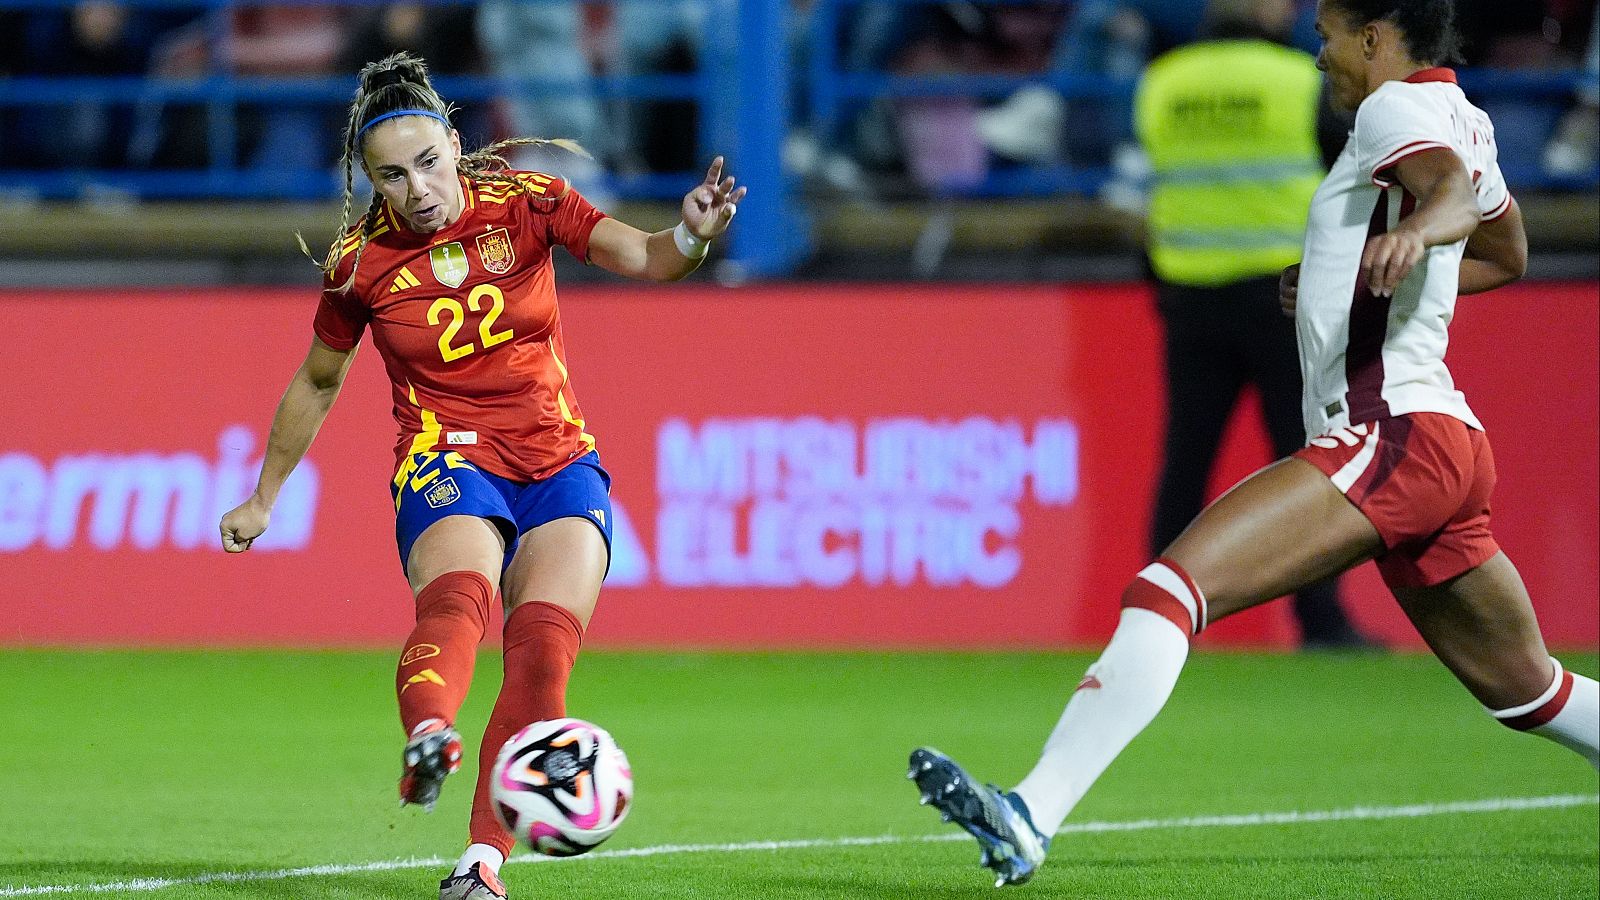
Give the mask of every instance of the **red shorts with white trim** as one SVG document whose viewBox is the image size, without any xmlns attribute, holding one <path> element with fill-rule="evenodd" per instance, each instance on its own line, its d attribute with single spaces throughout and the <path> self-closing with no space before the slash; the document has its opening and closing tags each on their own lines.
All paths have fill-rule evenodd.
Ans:
<svg viewBox="0 0 1600 900">
<path fill-rule="evenodd" d="M 1496 478 L 1493 455 L 1486 435 L 1451 416 L 1436 413 L 1413 413 L 1347 427 L 1316 438 L 1294 455 L 1318 467 L 1373 524 L 1386 547 L 1376 564 L 1389 587 L 1421 587 L 1439 584 L 1477 567 L 1500 551 L 1490 532 L 1490 497 Z"/>
</svg>

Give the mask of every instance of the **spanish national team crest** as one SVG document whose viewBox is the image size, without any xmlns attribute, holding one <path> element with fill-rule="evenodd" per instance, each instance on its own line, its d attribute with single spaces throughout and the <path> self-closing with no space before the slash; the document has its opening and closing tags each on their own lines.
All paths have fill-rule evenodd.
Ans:
<svg viewBox="0 0 1600 900">
<path fill-rule="evenodd" d="M 504 274 L 509 271 L 515 263 L 514 251 L 507 228 L 501 227 L 478 236 L 476 240 L 481 264 L 486 271 L 495 274 Z"/>
<path fill-rule="evenodd" d="M 430 252 L 430 260 L 434 276 L 439 282 L 452 288 L 457 288 L 465 281 L 469 270 L 467 258 L 461 242 L 452 242 L 432 248 Z"/>
<path fill-rule="evenodd" d="M 458 487 L 452 478 L 447 477 L 428 489 L 423 496 L 430 507 L 436 509 L 450 504 L 456 501 L 461 495 Z"/>
</svg>

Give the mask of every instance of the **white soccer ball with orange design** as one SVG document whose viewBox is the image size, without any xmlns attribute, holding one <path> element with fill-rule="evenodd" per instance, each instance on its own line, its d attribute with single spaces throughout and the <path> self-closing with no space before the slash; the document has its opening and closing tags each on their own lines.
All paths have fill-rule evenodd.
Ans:
<svg viewBox="0 0 1600 900">
<path fill-rule="evenodd" d="M 571 717 L 532 723 L 515 734 L 501 748 L 492 771 L 491 794 L 496 817 L 521 842 L 543 855 L 562 857 L 584 854 L 610 837 L 624 821 L 632 805 L 633 781 L 628 759 L 607 731 L 589 722 Z"/>
</svg>

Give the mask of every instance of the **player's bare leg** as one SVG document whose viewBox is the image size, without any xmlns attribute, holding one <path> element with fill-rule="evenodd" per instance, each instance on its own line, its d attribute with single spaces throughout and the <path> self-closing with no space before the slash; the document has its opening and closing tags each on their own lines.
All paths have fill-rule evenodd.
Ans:
<svg viewBox="0 0 1600 900">
<path fill-rule="evenodd" d="M 480 768 L 469 829 L 470 843 L 451 877 L 441 885 L 441 897 L 448 896 L 453 884 L 474 876 L 474 866 L 482 865 L 495 875 L 514 842 L 495 818 L 489 795 L 489 778 L 498 750 L 517 730 L 530 723 L 564 716 L 566 685 L 586 627 L 595 607 L 608 563 L 608 552 L 602 533 L 590 520 L 567 516 L 526 531 L 502 580 L 506 617 L 504 629 L 505 677 L 480 747 Z"/>
<path fill-rule="evenodd" d="M 1161 555 L 1181 566 L 1204 592 L 1209 623 L 1295 591 L 1300 587 L 1344 571 L 1378 554 L 1384 548 L 1374 525 L 1318 470 L 1306 461 L 1290 457 L 1262 469 L 1215 501 Z"/>
<path fill-rule="evenodd" d="M 407 572 L 416 600 L 416 624 L 408 638 L 397 668 L 396 687 L 402 724 L 408 740 L 403 752 L 399 791 L 402 804 L 415 803 L 431 811 L 446 777 L 459 769 L 464 751 L 453 721 L 470 685 L 478 646 L 484 634 L 491 614 L 504 544 L 499 531 L 487 520 L 471 516 L 448 516 L 430 525 L 414 542 L 407 561 Z"/>
<path fill-rule="evenodd" d="M 555 520 L 524 533 L 515 556 L 502 579 L 508 612 L 526 602 L 543 602 L 557 605 L 573 614 L 585 628 L 596 607 L 600 590 L 609 562 L 609 554 L 603 535 L 594 524 L 580 517 L 568 517 Z"/>
<path fill-rule="evenodd" d="M 1080 683 L 1033 770 L 1009 796 L 979 785 L 952 763 L 956 785 L 934 793 L 930 800 L 985 845 L 984 864 L 998 870 L 1000 883 L 1021 883 L 1036 869 L 1021 852 L 996 858 L 985 838 L 994 826 L 968 812 L 1008 804 L 1044 838 L 1049 838 L 1106 767 L 1157 714 L 1169 696 L 1187 657 L 1190 638 L 1209 622 L 1294 591 L 1300 587 L 1346 569 L 1380 552 L 1383 544 L 1371 523 L 1313 465 L 1291 457 L 1257 472 L 1207 508 L 1155 563 L 1143 570 L 1124 593 L 1122 617 L 1110 643 Z M 926 747 L 913 755 L 912 776 L 945 768 Z M 997 843 L 999 847 L 1021 848 L 1027 840 Z M 926 796 L 934 786 L 918 783 Z"/>
<path fill-rule="evenodd" d="M 1462 575 L 1433 587 L 1393 589 L 1398 602 L 1436 655 L 1494 717 L 1510 727 L 1535 733 L 1575 750 L 1600 769 L 1600 688 L 1594 680 L 1564 671 L 1546 650 L 1529 596 L 1517 570 L 1503 552 Z"/>
</svg>

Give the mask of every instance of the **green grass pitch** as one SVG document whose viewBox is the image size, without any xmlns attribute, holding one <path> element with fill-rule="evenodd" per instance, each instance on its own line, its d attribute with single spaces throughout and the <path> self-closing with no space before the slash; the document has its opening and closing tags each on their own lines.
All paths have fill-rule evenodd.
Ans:
<svg viewBox="0 0 1600 900">
<path fill-rule="evenodd" d="M 1006 892 L 1019 898 L 1598 897 L 1600 824 L 1595 771 L 1570 751 L 1496 726 L 1431 657 L 1404 655 L 1259 655 L 1201 652 L 1193 658 L 1164 714 L 1120 758 L 1077 810 L 1035 882 Z M 400 737 L 391 694 L 393 654 L 370 652 L 172 652 L 5 650 L 0 656 L 0 897 L 275 898 L 433 898 L 444 865 L 463 845 L 473 766 L 451 781 L 435 814 L 395 806 Z M 689 654 L 589 652 L 577 664 L 569 711 L 609 727 L 634 762 L 638 796 L 629 822 L 599 853 L 572 861 L 511 863 L 504 872 L 514 898 L 954 898 L 995 896 L 974 845 L 919 805 L 903 770 L 909 749 L 931 742 L 982 775 L 1007 784 L 1024 774 L 1090 657 L 1040 653 Z M 484 653 L 462 731 L 481 730 L 498 683 L 498 655 Z M 1206 818 L 1358 809 L 1366 813 L 1238 820 Z M 1564 654 L 1574 671 L 1595 674 L 1594 654 Z M 318 865 L 325 874 L 287 874 Z"/>
</svg>

